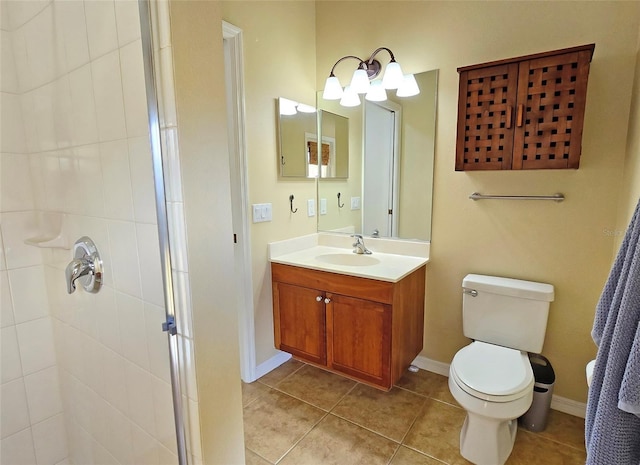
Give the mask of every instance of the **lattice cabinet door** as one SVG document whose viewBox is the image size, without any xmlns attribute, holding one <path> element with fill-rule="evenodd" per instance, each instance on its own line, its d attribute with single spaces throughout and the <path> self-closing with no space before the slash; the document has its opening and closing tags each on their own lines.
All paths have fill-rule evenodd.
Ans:
<svg viewBox="0 0 640 465">
<path fill-rule="evenodd" d="M 481 170 L 579 168 L 582 134 L 589 67 L 595 44 L 576 47 L 458 68 L 460 74 L 456 155 L 456 170 Z"/>
<path fill-rule="evenodd" d="M 517 94 L 518 64 L 507 64 L 461 72 L 460 76 L 456 170 L 489 170 L 510 169 L 512 163 L 513 133 L 513 115 Z"/>
<path fill-rule="evenodd" d="M 576 168 L 579 166 L 588 74 L 591 55 L 590 51 L 572 53 L 526 61 L 519 65 L 518 98 L 512 169 Z"/>
</svg>

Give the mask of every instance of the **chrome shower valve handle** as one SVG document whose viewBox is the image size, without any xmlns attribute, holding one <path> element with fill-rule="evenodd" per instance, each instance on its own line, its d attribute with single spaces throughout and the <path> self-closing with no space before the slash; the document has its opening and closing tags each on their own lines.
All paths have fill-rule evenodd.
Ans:
<svg viewBox="0 0 640 465">
<path fill-rule="evenodd" d="M 79 280 L 86 292 L 97 293 L 102 285 L 103 263 L 94 242 L 88 236 L 83 236 L 74 243 L 74 258 L 67 266 L 65 272 L 67 287 L 67 292 L 70 294 L 76 290 L 76 281 Z"/>
</svg>

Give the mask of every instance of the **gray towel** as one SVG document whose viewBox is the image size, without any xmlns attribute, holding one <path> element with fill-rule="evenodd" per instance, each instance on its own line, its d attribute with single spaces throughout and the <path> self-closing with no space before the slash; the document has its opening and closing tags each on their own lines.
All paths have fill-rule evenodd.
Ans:
<svg viewBox="0 0 640 465">
<path fill-rule="evenodd" d="M 592 336 L 598 347 L 598 351 L 587 405 L 586 430 L 587 465 L 640 465 L 640 379 L 640 206 L 639 202 L 598 303 L 592 332 Z"/>
</svg>

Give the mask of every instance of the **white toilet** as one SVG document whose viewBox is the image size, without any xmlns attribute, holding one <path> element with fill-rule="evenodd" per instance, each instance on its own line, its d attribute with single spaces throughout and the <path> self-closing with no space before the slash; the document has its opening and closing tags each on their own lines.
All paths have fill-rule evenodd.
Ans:
<svg viewBox="0 0 640 465">
<path fill-rule="evenodd" d="M 468 412 L 460 434 L 460 447 L 462 456 L 477 465 L 503 465 L 511 453 L 517 432 L 517 419 L 530 408 L 533 398 L 534 377 L 527 352 L 540 353 L 543 345 L 550 302 L 554 300 L 554 289 L 552 285 L 499 277 L 470 274 L 463 279 L 463 330 L 465 335 L 475 341 L 457 352 L 450 366 L 449 389 L 456 400 Z"/>
</svg>

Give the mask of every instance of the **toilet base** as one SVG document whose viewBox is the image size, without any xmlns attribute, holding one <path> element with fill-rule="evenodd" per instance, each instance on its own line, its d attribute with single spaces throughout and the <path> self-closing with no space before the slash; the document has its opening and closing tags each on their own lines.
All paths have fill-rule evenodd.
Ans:
<svg viewBox="0 0 640 465">
<path fill-rule="evenodd" d="M 503 465 L 511 454 L 517 433 L 517 419 L 499 421 L 468 412 L 460 434 L 460 447 L 461 455 L 466 459 L 477 465 Z"/>
</svg>

